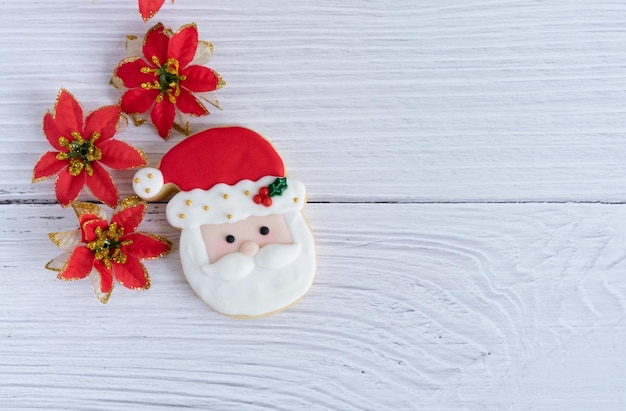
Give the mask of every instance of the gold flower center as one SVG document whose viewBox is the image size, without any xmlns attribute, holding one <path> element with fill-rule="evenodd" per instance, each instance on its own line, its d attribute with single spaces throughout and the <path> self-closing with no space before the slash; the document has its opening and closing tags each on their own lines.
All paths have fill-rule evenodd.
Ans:
<svg viewBox="0 0 626 411">
<path fill-rule="evenodd" d="M 70 160 L 69 171 L 70 175 L 74 176 L 78 176 L 84 169 L 90 177 L 93 175 L 93 169 L 91 165 L 94 161 L 100 160 L 102 156 L 101 150 L 95 146 L 95 142 L 100 136 L 99 132 L 94 132 L 89 140 L 84 139 L 78 132 L 72 132 L 71 135 L 74 139 L 71 143 L 66 137 L 59 137 L 59 145 L 69 151 L 67 152 L 60 152 L 55 156 L 59 160 Z"/>
<path fill-rule="evenodd" d="M 155 77 L 155 82 L 145 82 L 141 84 L 141 87 L 147 90 L 157 89 L 161 92 L 157 98 L 157 102 L 162 101 L 164 94 L 167 94 L 168 98 L 172 103 L 176 104 L 176 98 L 180 93 L 180 82 L 185 80 L 186 76 L 179 74 L 179 60 L 172 58 L 168 58 L 165 64 L 161 65 L 159 60 L 156 56 L 152 56 L 152 61 L 158 68 L 142 67 L 140 72 L 146 74 L 152 73 Z"/>
<path fill-rule="evenodd" d="M 88 243 L 87 246 L 94 254 L 95 258 L 102 261 L 109 270 L 111 267 L 111 261 L 120 264 L 124 264 L 128 258 L 121 250 L 121 246 L 132 244 L 132 240 L 120 240 L 124 233 L 124 227 L 117 227 L 117 223 L 111 223 L 105 231 L 100 227 L 95 228 L 96 239 Z"/>
</svg>

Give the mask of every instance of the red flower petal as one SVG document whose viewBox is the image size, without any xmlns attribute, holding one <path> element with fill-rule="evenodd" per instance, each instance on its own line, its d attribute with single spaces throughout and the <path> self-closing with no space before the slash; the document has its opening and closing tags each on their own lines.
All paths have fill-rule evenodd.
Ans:
<svg viewBox="0 0 626 411">
<path fill-rule="evenodd" d="M 124 60 L 119 64 L 115 70 L 114 75 L 121 79 L 125 87 L 132 88 L 140 87 L 142 83 L 148 82 L 152 83 L 157 79 L 154 73 L 142 73 L 141 69 L 149 66 L 144 60 L 139 57 L 132 57 Z"/>
<path fill-rule="evenodd" d="M 121 110 L 125 113 L 133 114 L 138 113 L 144 113 L 150 109 L 154 103 L 157 97 L 160 93 L 160 90 L 156 89 L 147 90 L 142 88 L 137 88 L 126 91 L 121 98 Z"/>
<path fill-rule="evenodd" d="M 141 290 L 147 290 L 150 286 L 150 280 L 147 271 L 138 258 L 131 255 L 127 255 L 127 259 L 124 264 L 120 264 L 113 262 L 112 263 L 116 279 L 124 286 L 130 289 Z"/>
<path fill-rule="evenodd" d="M 70 175 L 68 169 L 66 168 L 60 171 L 55 183 L 55 188 L 56 196 L 62 206 L 68 206 L 71 202 L 75 200 L 85 184 L 85 177 L 86 173 L 83 172 L 77 176 Z"/>
<path fill-rule="evenodd" d="M 81 228 L 82 242 L 88 243 L 97 239 L 96 229 L 99 227 L 103 230 L 106 230 L 110 224 L 105 220 L 98 218 L 94 219 L 90 219 L 86 221 L 81 222 L 80 227 Z"/>
<path fill-rule="evenodd" d="M 51 113 L 47 113 L 44 116 L 42 127 L 45 135 L 51 146 L 58 150 L 63 151 L 68 151 L 59 145 L 59 138 L 63 136 L 61 132 L 58 128 L 53 116 Z"/>
<path fill-rule="evenodd" d="M 35 182 L 41 181 L 50 177 L 60 171 L 63 167 L 67 165 L 67 162 L 62 160 L 57 160 L 56 156 L 58 152 L 49 151 L 44 154 L 38 161 L 35 165 L 33 174 L 32 181 Z"/>
<path fill-rule="evenodd" d="M 106 204 L 113 208 L 116 206 L 119 199 L 119 194 L 115 185 L 109 173 L 97 162 L 93 162 L 92 165 L 93 171 L 93 175 L 86 178 L 86 183 L 95 197 L 102 201 Z"/>
<path fill-rule="evenodd" d="M 144 21 L 147 21 L 155 15 L 159 10 L 163 4 L 165 0 L 139 0 L 139 10 L 142 17 Z"/>
<path fill-rule="evenodd" d="M 146 211 L 147 205 L 144 201 L 140 201 L 130 206 L 125 208 L 119 211 L 112 216 L 111 223 L 117 223 L 118 227 L 123 227 L 126 235 L 133 233 L 137 228 L 143 219 Z"/>
<path fill-rule="evenodd" d="M 131 244 L 122 247 L 123 251 L 140 259 L 149 259 L 161 257 L 172 250 L 172 245 L 168 240 L 149 233 L 132 233 L 124 237 L 124 240 L 132 240 Z"/>
<path fill-rule="evenodd" d="M 104 221 L 102 218 L 95 214 L 89 213 L 83 213 L 85 214 L 81 214 L 79 220 L 79 224 L 82 225 L 82 224 L 92 220 L 97 219 Z"/>
<path fill-rule="evenodd" d="M 96 237 L 87 239 L 86 234 L 84 229 L 85 225 L 93 221 L 98 220 L 102 222 L 103 222 L 104 227 L 105 226 L 109 225 L 107 221 L 94 214 L 90 214 L 88 213 L 81 215 L 79 219 L 79 224 L 81 231 L 82 237 L 82 241 L 85 242 L 91 241 Z M 93 232 L 93 230 L 90 231 Z"/>
<path fill-rule="evenodd" d="M 204 105 L 197 100 L 190 92 L 186 90 L 181 88 L 180 93 L 176 101 L 176 107 L 182 112 L 189 115 L 196 116 L 204 116 L 209 114 L 208 110 L 206 109 Z"/>
<path fill-rule="evenodd" d="M 180 85 L 193 92 L 207 92 L 216 90 L 219 82 L 219 77 L 215 71 L 207 67 L 196 65 L 192 65 L 181 71 L 181 75 L 187 76 L 185 80 L 181 81 Z"/>
<path fill-rule="evenodd" d="M 93 266 L 96 268 L 100 275 L 100 292 L 106 294 L 111 293 L 113 286 L 113 277 L 112 270 L 107 268 L 105 264 L 100 260 L 95 259 Z"/>
<path fill-rule="evenodd" d="M 187 66 L 194 58 L 198 45 L 198 32 L 195 23 L 191 23 L 181 27 L 172 37 L 169 42 L 168 52 L 168 57 L 177 59 L 181 68 Z"/>
<path fill-rule="evenodd" d="M 167 139 L 171 131 L 175 117 L 175 106 L 165 95 L 161 102 L 157 102 L 152 110 L 151 115 L 152 122 L 156 127 L 159 134 L 163 139 Z"/>
<path fill-rule="evenodd" d="M 96 145 L 109 139 L 115 135 L 120 117 L 121 114 L 119 106 L 106 106 L 98 109 L 89 114 L 85 121 L 85 126 L 83 136 L 86 139 L 91 139 L 94 132 L 98 132 L 100 136 L 96 143 Z"/>
<path fill-rule="evenodd" d="M 164 27 L 162 23 L 159 23 L 149 29 L 145 36 L 144 40 L 143 53 L 150 66 L 154 67 L 153 58 L 155 56 L 158 60 L 158 65 L 162 65 L 166 63 L 167 59 L 168 44 L 170 39 L 164 31 Z"/>
<path fill-rule="evenodd" d="M 85 246 L 80 246 L 75 248 L 69 259 L 66 267 L 58 276 L 58 278 L 66 280 L 75 280 L 84 278 L 90 274 L 94 261 L 94 256 L 91 250 L 90 250 Z"/>
<path fill-rule="evenodd" d="M 147 159 L 143 151 L 119 140 L 111 139 L 99 145 L 102 155 L 100 162 L 111 168 L 123 170 L 143 166 L 147 164 Z"/>
<path fill-rule="evenodd" d="M 79 104 L 70 92 L 62 88 L 56 100 L 54 118 L 59 131 L 67 138 L 70 139 L 71 133 L 74 132 L 82 133 L 83 125 L 83 113 Z"/>
</svg>

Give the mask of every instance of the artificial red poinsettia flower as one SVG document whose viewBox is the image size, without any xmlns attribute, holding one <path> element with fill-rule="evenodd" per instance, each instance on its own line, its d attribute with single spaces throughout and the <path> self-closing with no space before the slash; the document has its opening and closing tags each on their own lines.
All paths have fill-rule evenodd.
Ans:
<svg viewBox="0 0 626 411">
<path fill-rule="evenodd" d="M 96 294 L 102 303 L 106 303 L 112 291 L 114 279 L 127 288 L 137 290 L 147 290 L 150 286 L 150 280 L 147 270 L 140 260 L 158 258 L 172 251 L 172 242 L 157 235 L 136 231 L 146 212 L 147 204 L 134 195 L 120 202 L 120 209 L 112 217 L 110 222 L 106 220 L 106 215 L 100 207 L 92 203 L 76 202 L 71 203 L 78 217 L 80 228 L 69 232 L 50 233 L 49 237 L 58 246 L 65 250 L 63 254 L 47 263 L 46 268 L 57 271 L 59 279 L 70 281 L 81 279 L 91 276 Z"/>
<path fill-rule="evenodd" d="M 165 0 L 138 0 L 139 8 L 140 13 L 144 21 L 147 21 L 153 17 L 160 9 L 164 3 Z M 172 4 L 175 2 L 172 0 Z"/>
<path fill-rule="evenodd" d="M 121 114 L 119 106 L 104 106 L 90 113 L 84 121 L 81 107 L 74 97 L 66 89 L 61 89 L 57 97 L 53 113 L 48 112 L 43 118 L 43 131 L 50 144 L 56 151 L 48 151 L 39 160 L 35 166 L 32 178 L 33 182 L 38 182 L 58 174 L 55 183 L 56 197 L 64 207 L 76 199 L 85 184 L 89 187 L 94 196 L 113 208 L 119 200 L 119 193 L 109 173 L 101 164 L 114 169 L 128 169 L 147 165 L 147 159 L 143 151 L 113 138 L 117 131 L 119 122 L 124 118 Z"/>
<path fill-rule="evenodd" d="M 203 66 L 212 57 L 212 44 L 198 40 L 197 26 L 193 23 L 183 26 L 175 33 L 158 23 L 147 32 L 143 40 L 141 52 L 126 58 L 120 62 L 114 72 L 112 85 L 126 90 L 121 98 L 120 105 L 123 112 L 134 115 L 136 124 L 140 124 L 145 120 L 137 116 L 150 112 L 150 118 L 162 138 L 167 139 L 173 127 L 188 135 L 188 126 L 183 115 L 194 117 L 205 116 L 210 113 L 197 97 L 201 98 L 219 108 L 217 101 L 213 98 L 212 93 L 226 84 L 220 75 L 210 68 Z M 137 50 L 137 38 L 130 36 L 127 45 L 127 51 L 133 52 Z M 180 123 L 175 122 L 178 114 Z"/>
</svg>

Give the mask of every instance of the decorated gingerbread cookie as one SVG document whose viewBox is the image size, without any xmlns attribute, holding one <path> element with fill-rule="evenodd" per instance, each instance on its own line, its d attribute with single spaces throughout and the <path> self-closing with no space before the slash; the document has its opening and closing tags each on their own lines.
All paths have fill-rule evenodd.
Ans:
<svg viewBox="0 0 626 411">
<path fill-rule="evenodd" d="M 220 313 L 237 317 L 258 317 L 278 312 L 299 300 L 307 291 L 312 283 L 316 270 L 315 251 L 313 236 L 302 212 L 306 199 L 306 189 L 300 181 L 286 176 L 282 160 L 271 144 L 254 131 L 240 127 L 225 127 L 211 129 L 189 137 L 174 147 L 163 157 L 159 168 L 142 168 L 134 176 L 133 187 L 137 195 L 147 200 L 157 200 L 174 191 L 179 191 L 168 203 L 166 212 L 168 221 L 172 226 L 182 229 L 180 244 L 180 255 L 184 273 L 193 290 L 209 305 Z"/>
</svg>

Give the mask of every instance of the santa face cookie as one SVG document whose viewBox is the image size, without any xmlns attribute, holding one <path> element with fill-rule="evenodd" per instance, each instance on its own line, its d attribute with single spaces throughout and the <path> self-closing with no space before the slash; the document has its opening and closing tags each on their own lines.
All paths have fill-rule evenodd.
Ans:
<svg viewBox="0 0 626 411">
<path fill-rule="evenodd" d="M 180 254 L 184 273 L 193 290 L 209 305 L 220 313 L 238 317 L 256 317 L 272 314 L 293 304 L 305 294 L 313 281 L 316 266 L 313 236 L 302 212 L 306 199 L 306 191 L 302 182 L 287 177 L 280 157 L 269 142 L 253 131 L 238 126 L 211 129 L 191 136 L 174 147 L 164 156 L 158 169 L 145 167 L 136 173 L 133 183 L 134 191 L 143 199 L 156 200 L 173 191 L 180 191 L 167 203 L 167 221 L 173 226 L 181 229 Z"/>
</svg>

